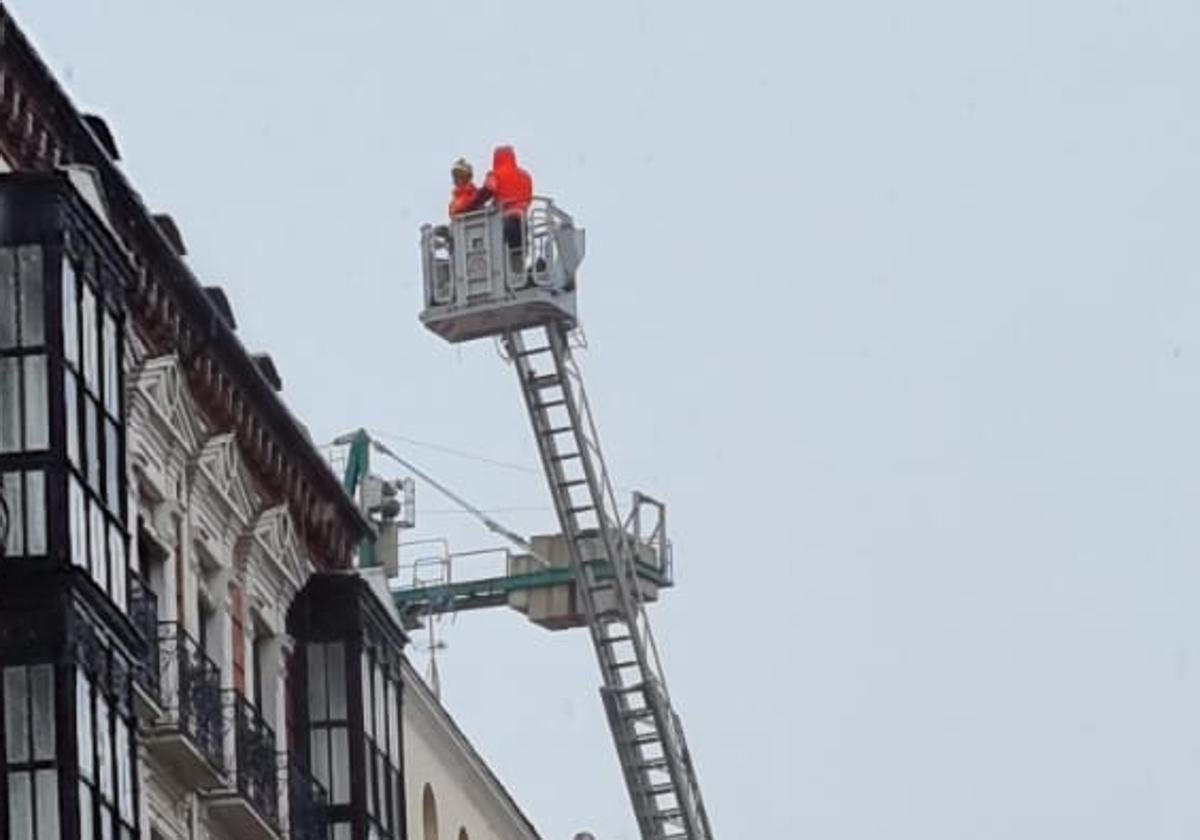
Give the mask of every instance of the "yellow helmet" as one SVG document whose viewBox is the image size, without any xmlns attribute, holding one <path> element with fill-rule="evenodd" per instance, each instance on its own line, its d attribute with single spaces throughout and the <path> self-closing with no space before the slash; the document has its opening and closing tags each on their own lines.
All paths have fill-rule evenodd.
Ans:
<svg viewBox="0 0 1200 840">
<path fill-rule="evenodd" d="M 451 171 L 452 175 L 464 175 L 468 178 L 473 177 L 473 170 L 469 162 L 464 158 L 460 157 L 453 165 Z"/>
</svg>

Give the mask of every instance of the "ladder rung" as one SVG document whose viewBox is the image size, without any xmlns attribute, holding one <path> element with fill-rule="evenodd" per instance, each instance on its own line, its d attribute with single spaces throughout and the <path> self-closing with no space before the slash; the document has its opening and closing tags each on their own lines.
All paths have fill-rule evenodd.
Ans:
<svg viewBox="0 0 1200 840">
<path fill-rule="evenodd" d="M 530 377 L 527 381 L 531 387 L 537 390 L 561 385 L 562 381 L 560 377 L 554 374 L 543 375 Z"/>
<path fill-rule="evenodd" d="M 639 665 L 639 661 L 635 659 L 633 660 L 626 660 L 613 663 L 610 667 L 614 669 L 618 669 L 627 668 Z"/>
<path fill-rule="evenodd" d="M 516 358 L 523 358 L 532 356 L 551 351 L 552 347 L 548 345 L 531 349 L 527 349 L 514 354 Z"/>
<path fill-rule="evenodd" d="M 543 410 L 560 406 L 566 405 L 566 399 L 556 399 L 543 402 L 534 402 L 534 408 L 541 410 Z"/>
<path fill-rule="evenodd" d="M 669 767 L 669 761 L 664 757 L 655 759 L 636 765 L 636 769 L 643 771 L 649 772 L 665 770 Z"/>
<path fill-rule="evenodd" d="M 574 430 L 574 427 L 570 426 L 561 426 L 559 427 L 554 427 L 543 430 L 538 433 L 544 436 L 552 436 L 566 432 L 570 432 Z"/>
<path fill-rule="evenodd" d="M 676 808 L 675 808 L 653 814 L 653 819 L 663 821 L 675 820 L 683 816 L 683 810 Z"/>
<path fill-rule="evenodd" d="M 581 478 L 579 479 L 573 479 L 556 482 L 556 487 L 563 489 L 568 489 L 572 487 L 586 485 L 588 480 Z"/>
<path fill-rule="evenodd" d="M 628 635 L 624 636 L 621 636 L 603 639 L 601 640 L 601 644 L 608 645 L 617 644 L 622 642 L 631 641 L 633 637 Z"/>
<path fill-rule="evenodd" d="M 673 783 L 667 782 L 642 788 L 642 792 L 652 797 L 675 792 L 675 787 Z"/>
<path fill-rule="evenodd" d="M 564 453 L 551 456 L 551 460 L 559 462 L 572 459 L 576 459 L 580 457 L 580 453 L 575 452 L 573 453 Z"/>
<path fill-rule="evenodd" d="M 627 740 L 628 744 L 639 747 L 646 746 L 654 743 L 663 741 L 662 736 L 656 732 L 637 735 Z"/>
<path fill-rule="evenodd" d="M 630 686 L 624 686 L 604 689 L 609 693 L 614 694 L 626 695 L 644 691 L 646 686 L 642 683 Z M 651 708 L 646 706 L 626 711 L 637 711 L 648 710 Z"/>
<path fill-rule="evenodd" d="M 566 508 L 566 512 L 570 514 L 575 514 L 595 510 L 595 505 L 584 505 L 582 506 Z"/>
</svg>

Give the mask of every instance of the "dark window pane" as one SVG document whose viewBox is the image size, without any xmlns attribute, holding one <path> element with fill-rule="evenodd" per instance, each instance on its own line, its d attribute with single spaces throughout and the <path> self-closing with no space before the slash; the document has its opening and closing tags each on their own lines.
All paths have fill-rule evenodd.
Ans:
<svg viewBox="0 0 1200 840">
<path fill-rule="evenodd" d="M 23 666 L 6 668 L 3 673 L 5 717 L 6 756 L 8 763 L 23 763 L 29 761 L 29 725 L 27 669 Z"/>
<path fill-rule="evenodd" d="M 105 490 L 108 506 L 111 512 L 119 513 L 123 507 L 120 503 L 119 437 L 117 427 L 114 423 L 105 419 Z"/>
<path fill-rule="evenodd" d="M 100 455 L 98 443 L 98 406 L 95 401 L 85 396 L 84 405 L 86 436 L 86 454 L 88 483 L 97 493 L 101 492 L 100 483 Z"/>
<path fill-rule="evenodd" d="M 85 281 L 82 285 L 82 354 L 85 386 L 89 392 L 94 394 L 98 393 L 98 376 L 97 353 L 98 332 L 97 325 L 97 309 L 95 297 L 89 286 Z"/>
<path fill-rule="evenodd" d="M 64 334 L 64 354 L 68 362 L 78 369 L 79 361 L 78 314 L 77 280 L 73 266 L 69 260 L 64 260 L 62 268 L 62 314 Z"/>
<path fill-rule="evenodd" d="M 25 399 L 25 450 L 32 451 L 46 449 L 49 445 L 49 427 L 47 373 L 46 357 L 42 355 L 26 357 L 24 361 L 25 369 L 24 383 Z"/>
<path fill-rule="evenodd" d="M 21 447 L 21 424 L 19 366 L 20 360 L 16 358 L 0 358 L 0 453 L 19 451 Z"/>
<path fill-rule="evenodd" d="M 307 647 L 307 667 L 309 719 L 313 722 L 321 722 L 328 719 L 328 711 L 326 685 L 325 646 L 318 643 L 310 643 Z"/>
<path fill-rule="evenodd" d="M 74 564 L 85 569 L 89 568 L 87 548 L 87 537 L 86 504 L 84 491 L 76 478 L 72 475 L 69 480 L 70 543 L 71 547 L 71 559 Z"/>
<path fill-rule="evenodd" d="M 387 823 L 386 778 L 385 760 L 381 752 L 376 752 L 376 783 L 378 794 L 378 804 L 377 813 L 382 817 L 385 824 Z"/>
<path fill-rule="evenodd" d="M 99 775 L 99 788 L 102 799 L 106 802 L 111 802 L 113 798 L 113 776 L 111 738 L 109 711 L 107 703 L 102 697 L 97 699 L 96 707 L 95 730 L 96 756 Z"/>
<path fill-rule="evenodd" d="M 15 256 L 12 248 L 0 248 L 0 350 L 17 346 L 18 298 L 18 291 Z"/>
<path fill-rule="evenodd" d="M 108 529 L 109 564 L 111 569 L 111 577 L 112 585 L 111 590 L 112 600 L 121 611 L 125 611 L 126 603 L 126 557 L 123 536 L 116 526 L 110 523 Z"/>
<path fill-rule="evenodd" d="M 54 681 L 53 666 L 46 664 L 32 667 L 30 671 L 30 678 L 32 697 L 34 760 L 53 760 L 55 756 Z"/>
<path fill-rule="evenodd" d="M 57 771 L 52 769 L 37 771 L 35 783 L 38 832 L 37 836 L 38 840 L 60 840 L 58 813 Z"/>
<path fill-rule="evenodd" d="M 91 689 L 90 682 L 85 674 L 78 672 L 76 684 L 76 724 L 77 730 L 79 767 L 81 776 L 89 780 L 94 779 L 94 746 Z"/>
<path fill-rule="evenodd" d="M 64 394 L 66 425 L 67 451 L 71 462 L 75 467 L 80 467 L 80 450 L 78 404 L 78 386 L 77 377 L 69 369 L 64 372 Z"/>
<path fill-rule="evenodd" d="M 130 740 L 128 727 L 124 721 L 118 718 L 116 722 L 116 731 L 117 735 L 115 744 L 117 763 L 118 812 L 123 822 L 133 823 L 133 783 Z"/>
<path fill-rule="evenodd" d="M 388 751 L 393 766 L 399 766 L 399 755 L 396 694 L 394 681 L 389 680 L 387 684 L 387 702 L 386 711 L 388 719 Z"/>
<path fill-rule="evenodd" d="M 79 786 L 80 832 L 80 840 L 93 840 L 94 832 L 93 790 L 87 783 L 81 782 Z"/>
<path fill-rule="evenodd" d="M 104 387 L 105 395 L 104 404 L 109 413 L 115 416 L 119 416 L 120 376 L 119 378 L 120 360 L 118 352 L 118 344 L 117 323 L 111 315 L 105 309 L 103 321 L 104 370 L 105 380 Z"/>
<path fill-rule="evenodd" d="M 8 774 L 9 814 L 9 838 L 33 838 L 33 821 L 31 797 L 30 774 L 23 772 L 17 772 Z"/>
<path fill-rule="evenodd" d="M 374 763 L 371 748 L 370 750 L 369 741 L 366 753 L 365 780 L 366 784 L 365 799 L 368 814 L 372 816 L 376 814 L 374 799 L 373 767 Z"/>
<path fill-rule="evenodd" d="M 361 677 L 361 693 L 363 713 L 364 731 L 367 738 L 374 738 L 373 696 L 374 696 L 371 684 L 371 676 L 373 672 L 369 655 L 365 651 L 361 657 L 360 673 Z"/>
<path fill-rule="evenodd" d="M 18 254 L 18 266 L 21 291 L 21 342 L 24 347 L 40 347 L 44 342 L 44 286 L 42 264 L 42 249 L 40 245 L 20 247 Z"/>
<path fill-rule="evenodd" d="M 375 670 L 375 700 L 374 705 L 375 709 L 376 731 L 375 738 L 382 747 L 386 748 L 386 735 L 384 711 L 384 680 L 381 667 L 377 664 Z"/>
<path fill-rule="evenodd" d="M 329 700 L 329 719 L 334 720 L 343 720 L 347 719 L 346 686 L 346 674 L 344 648 L 343 644 L 338 642 L 327 645 L 326 650 Z"/>
<path fill-rule="evenodd" d="M 100 588 L 107 592 L 109 588 L 105 522 L 103 512 L 98 503 L 88 500 L 89 522 L 89 554 L 93 578 Z"/>
<path fill-rule="evenodd" d="M 22 488 L 22 475 L 18 472 L 12 472 L 0 476 L 0 489 L 8 509 L 9 527 L 5 548 L 5 553 L 10 557 L 24 554 L 23 526 L 24 518 L 24 510 Z"/>
<path fill-rule="evenodd" d="M 310 754 L 313 776 L 328 792 L 330 788 L 328 741 L 328 731 L 324 729 L 316 729 L 310 733 Z"/>
<path fill-rule="evenodd" d="M 392 774 L 393 806 L 393 812 L 396 816 L 398 825 L 402 825 L 405 816 L 401 809 L 401 804 L 403 792 L 403 781 L 399 774 Z"/>
<path fill-rule="evenodd" d="M 330 755 L 330 765 L 332 802 L 342 803 L 349 801 L 349 770 L 350 766 L 349 761 L 348 734 L 346 727 L 336 727 L 331 730 Z"/>
<path fill-rule="evenodd" d="M 25 477 L 25 506 L 27 555 L 45 555 L 47 551 L 47 517 L 45 487 L 45 473 L 41 470 L 26 472 Z"/>
</svg>

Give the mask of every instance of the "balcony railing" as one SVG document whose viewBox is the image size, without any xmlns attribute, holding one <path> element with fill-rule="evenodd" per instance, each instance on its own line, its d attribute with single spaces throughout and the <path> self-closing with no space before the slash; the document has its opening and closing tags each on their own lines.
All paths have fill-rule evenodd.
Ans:
<svg viewBox="0 0 1200 840">
<path fill-rule="evenodd" d="M 160 646 L 159 642 L 157 597 L 145 579 L 131 569 L 128 576 L 128 614 L 131 621 L 141 636 L 144 643 L 143 654 L 136 666 L 135 677 L 137 683 L 155 700 L 160 699 Z"/>
<path fill-rule="evenodd" d="M 237 794 L 250 804 L 260 817 L 277 831 L 280 827 L 280 806 L 275 732 L 259 711 L 237 691 L 226 691 L 227 709 L 232 710 L 234 733 L 233 745 L 234 749 L 233 786 Z"/>
<path fill-rule="evenodd" d="M 327 795 L 322 785 L 313 778 L 297 756 L 293 754 L 288 756 L 288 778 L 289 840 L 329 840 L 329 831 L 327 805 Z"/>
<path fill-rule="evenodd" d="M 178 624 L 166 622 L 159 625 L 159 653 L 161 694 L 164 712 L 159 728 L 176 729 L 188 738 L 205 759 L 218 771 L 225 769 L 223 750 L 225 727 L 222 712 L 221 676 L 218 666 Z"/>
</svg>

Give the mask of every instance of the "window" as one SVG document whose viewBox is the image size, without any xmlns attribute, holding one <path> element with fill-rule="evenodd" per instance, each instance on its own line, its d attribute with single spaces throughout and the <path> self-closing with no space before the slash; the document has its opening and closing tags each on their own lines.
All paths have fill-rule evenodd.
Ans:
<svg viewBox="0 0 1200 840">
<path fill-rule="evenodd" d="M 387 669 L 376 648 L 365 648 L 362 655 L 360 672 L 362 688 L 363 718 L 366 763 L 365 770 L 365 791 L 368 820 L 376 836 L 389 837 L 403 824 L 403 813 L 400 805 L 401 767 L 402 761 L 399 748 L 399 708 L 397 704 L 398 693 L 394 669 Z"/>
<path fill-rule="evenodd" d="M 42 250 L 39 244 L 25 246 L 0 248 L 0 351 L 23 347 L 39 347 L 44 343 L 45 297 L 42 263 Z"/>
<path fill-rule="evenodd" d="M 431 785 L 426 783 L 423 790 L 422 799 L 422 812 L 423 840 L 438 840 L 438 821 L 436 801 Z"/>
<path fill-rule="evenodd" d="M 79 365 L 78 282 L 72 263 L 69 259 L 64 259 L 62 267 L 62 317 L 64 336 L 64 356 L 67 362 L 77 369 Z"/>
<path fill-rule="evenodd" d="M 341 642 L 328 643 L 311 643 L 307 645 L 308 698 L 310 763 L 315 779 L 327 790 L 332 806 L 350 802 L 350 775 L 345 647 Z"/>
<path fill-rule="evenodd" d="M 125 528 L 124 446 L 121 365 L 123 346 L 123 321 L 104 292 L 95 262 L 82 269 L 68 258 L 62 265 L 61 314 L 63 334 L 62 404 L 65 416 L 63 429 L 68 478 L 67 508 L 71 562 L 86 571 L 122 612 L 127 609 L 128 538 Z M 26 420 L 35 428 L 41 419 Z"/>
<path fill-rule="evenodd" d="M 41 245 L 0 248 L 0 454 L 46 450 L 49 446 L 49 419 L 47 358 L 45 354 L 45 294 Z"/>
<path fill-rule="evenodd" d="M 78 796 L 81 840 L 131 840 L 136 834 L 136 791 L 134 773 L 135 742 L 132 721 L 125 717 L 117 700 L 102 689 L 103 678 L 93 678 L 81 671 L 76 677 L 76 731 L 78 742 Z"/>
<path fill-rule="evenodd" d="M 268 671 L 269 663 L 268 659 L 269 647 L 272 637 L 265 629 L 257 629 L 252 644 L 252 679 L 253 701 L 256 708 L 264 716 L 268 722 L 275 723 L 274 716 L 274 710 L 270 701 L 274 694 L 267 688 L 273 684 Z"/>
<path fill-rule="evenodd" d="M 209 604 L 202 591 L 198 595 L 198 626 L 198 646 L 201 652 L 215 660 L 218 658 L 210 646 L 212 626 L 216 619 L 216 610 Z"/>
<path fill-rule="evenodd" d="M 40 665 L 3 668 L 3 688 L 5 755 L 5 776 L 8 813 L 7 837 L 33 840 L 59 840 L 61 835 L 58 806 L 58 774 L 56 766 L 55 681 L 54 665 Z"/>
<path fill-rule="evenodd" d="M 8 509 L 9 529 L 4 553 L 5 557 L 30 556 L 45 556 L 47 552 L 47 512 L 45 472 L 40 469 L 0 473 L 0 492 Z"/>
</svg>

